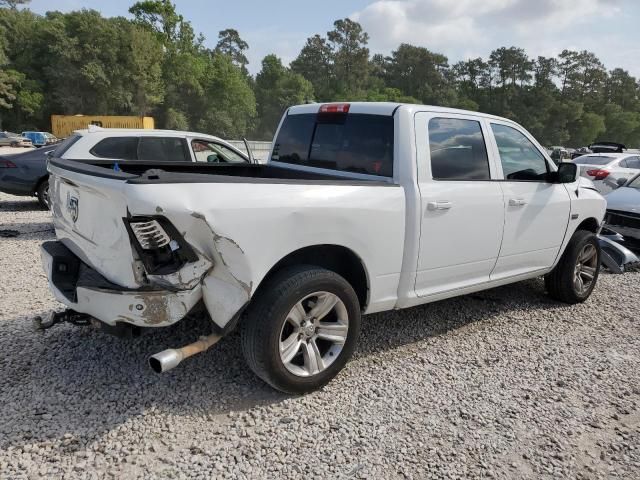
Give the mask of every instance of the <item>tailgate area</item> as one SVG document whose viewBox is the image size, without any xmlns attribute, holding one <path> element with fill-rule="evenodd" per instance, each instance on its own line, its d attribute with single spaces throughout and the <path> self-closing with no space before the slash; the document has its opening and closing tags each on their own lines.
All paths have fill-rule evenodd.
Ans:
<svg viewBox="0 0 640 480">
<path fill-rule="evenodd" d="M 110 282 L 126 288 L 137 288 L 143 284 L 142 266 L 136 262 L 128 233 L 122 219 L 128 217 L 126 199 L 122 191 L 125 185 L 124 180 L 85 175 L 50 165 L 50 189 L 51 207 L 54 225 L 58 239 L 85 264 L 91 267 Z"/>
</svg>

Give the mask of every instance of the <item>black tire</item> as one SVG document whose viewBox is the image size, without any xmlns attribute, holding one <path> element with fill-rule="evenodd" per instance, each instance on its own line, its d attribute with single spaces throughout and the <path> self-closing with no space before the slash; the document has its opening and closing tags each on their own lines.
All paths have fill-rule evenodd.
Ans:
<svg viewBox="0 0 640 480">
<path fill-rule="evenodd" d="M 46 210 L 50 210 L 49 189 L 49 184 L 48 178 L 41 181 L 38 185 L 36 191 L 36 195 L 39 203 L 42 208 Z"/>
<path fill-rule="evenodd" d="M 574 304 L 583 302 L 588 299 L 596 285 L 601 265 L 601 251 L 599 243 L 595 234 L 589 231 L 581 230 L 577 230 L 570 240 L 558 264 L 550 273 L 545 276 L 545 286 L 547 291 L 552 298 L 570 304 Z M 592 245 L 595 249 L 597 255 L 594 275 L 590 285 L 585 291 L 579 291 L 575 285 L 574 279 L 575 271 L 579 256 L 583 251 L 587 245 Z"/>
<path fill-rule="evenodd" d="M 242 325 L 242 347 L 244 356 L 248 365 L 255 374 L 275 389 L 291 394 L 303 394 L 321 388 L 337 375 L 352 355 L 355 348 L 360 329 L 361 318 L 360 305 L 354 289 L 344 278 L 334 272 L 314 266 L 303 265 L 284 269 L 279 272 L 263 286 L 253 299 Z M 305 377 L 293 374 L 285 366 L 280 356 L 279 348 L 283 326 L 290 311 L 297 303 L 307 296 L 320 291 L 328 292 L 338 297 L 344 305 L 348 314 L 348 330 L 346 339 L 339 354 L 328 367 L 316 374 Z"/>
</svg>

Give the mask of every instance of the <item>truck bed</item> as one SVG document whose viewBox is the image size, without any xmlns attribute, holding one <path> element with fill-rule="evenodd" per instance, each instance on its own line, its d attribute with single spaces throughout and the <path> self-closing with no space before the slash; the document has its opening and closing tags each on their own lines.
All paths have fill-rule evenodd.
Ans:
<svg viewBox="0 0 640 480">
<path fill-rule="evenodd" d="M 134 161 L 119 162 L 111 160 L 84 160 L 50 159 L 50 165 L 74 172 L 104 178 L 123 180 L 133 184 L 196 183 L 289 183 L 332 184 L 369 185 L 391 185 L 388 181 L 381 180 L 355 179 L 342 175 L 312 172 L 266 164 L 213 164 L 201 163 Z M 118 170 L 113 169 L 117 163 Z"/>
</svg>

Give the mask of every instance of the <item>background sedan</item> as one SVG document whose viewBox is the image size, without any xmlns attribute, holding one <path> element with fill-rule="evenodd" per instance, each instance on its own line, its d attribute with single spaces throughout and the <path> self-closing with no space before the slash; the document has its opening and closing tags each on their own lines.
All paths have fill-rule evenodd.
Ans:
<svg viewBox="0 0 640 480">
<path fill-rule="evenodd" d="M 617 188 L 620 184 L 625 182 L 640 173 L 640 155 L 636 154 L 620 153 L 594 153 L 575 158 L 573 162 L 578 165 L 581 176 L 588 178 L 592 181 L 600 193 L 604 194 L 608 193 Z"/>
</svg>

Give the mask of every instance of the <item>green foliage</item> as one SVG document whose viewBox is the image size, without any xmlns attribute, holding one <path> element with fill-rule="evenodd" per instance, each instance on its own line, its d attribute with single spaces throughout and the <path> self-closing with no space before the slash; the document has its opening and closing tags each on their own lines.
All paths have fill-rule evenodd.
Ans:
<svg viewBox="0 0 640 480">
<path fill-rule="evenodd" d="M 267 55 L 262 62 L 262 68 L 256 77 L 255 90 L 258 118 L 259 120 L 254 134 L 256 138 L 265 139 L 271 139 L 282 115 L 289 106 L 307 102 L 313 99 L 313 85 L 301 75 L 284 66 L 279 58 L 275 55 Z"/>
<path fill-rule="evenodd" d="M 291 64 L 292 71 L 299 74 L 312 83 L 317 101 L 330 101 L 334 93 L 334 83 L 333 72 L 334 52 L 327 40 L 319 35 L 308 38 L 298 57 Z"/>
<path fill-rule="evenodd" d="M 16 9 L 18 5 L 24 5 L 30 3 L 31 0 L 0 0 L 0 7 L 8 6 L 10 9 Z"/>
<path fill-rule="evenodd" d="M 196 33 L 171 0 L 141 0 L 130 8 L 133 19 L 102 17 L 98 12 L 85 9 L 68 13 L 50 12 L 43 16 L 14 8 L 21 0 L 0 0 L 0 17 L 0 119 L 4 127 L 19 131 L 28 128 L 49 129 L 49 116 L 54 113 L 153 115 L 159 127 L 198 130 L 226 137 L 252 136 L 269 140 L 287 106 L 312 101 L 380 101 L 433 104 L 496 114 L 517 120 L 546 145 L 583 146 L 597 140 L 621 141 L 631 147 L 640 147 L 640 90 L 637 79 L 620 67 L 608 72 L 592 52 L 564 50 L 556 57 L 530 58 L 521 47 L 499 47 L 486 58 L 469 59 L 450 65 L 446 56 L 417 45 L 401 44 L 389 55 L 371 54 L 368 47 L 369 36 L 358 23 L 347 18 L 335 21 L 331 32 L 310 37 L 289 67 L 273 54 L 263 58 L 261 71 L 253 78 L 248 74 L 247 44 L 233 27 L 220 31 L 214 49 L 205 48 L 204 37 Z"/>
<path fill-rule="evenodd" d="M 227 29 L 219 32 L 218 43 L 215 50 L 216 52 L 227 56 L 231 59 L 232 63 L 241 69 L 244 73 L 248 74 L 246 67 L 249 63 L 247 58 L 244 53 L 249 47 L 249 46 L 240 36 L 237 30 L 233 29 Z"/>
</svg>

